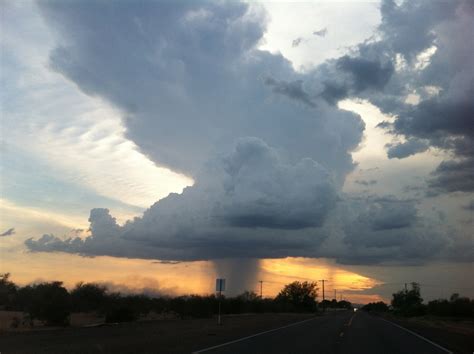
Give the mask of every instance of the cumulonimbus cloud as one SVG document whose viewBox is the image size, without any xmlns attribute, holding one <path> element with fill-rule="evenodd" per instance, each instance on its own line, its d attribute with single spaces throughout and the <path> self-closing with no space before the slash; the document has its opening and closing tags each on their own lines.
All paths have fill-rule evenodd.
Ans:
<svg viewBox="0 0 474 354">
<path fill-rule="evenodd" d="M 76 83 L 84 93 L 101 97 L 122 110 L 129 138 L 154 161 L 191 175 L 197 183 L 180 194 L 172 194 L 151 206 L 143 215 L 120 226 L 107 209 L 93 209 L 90 216 L 91 236 L 64 240 L 51 235 L 25 241 L 31 251 L 60 251 L 91 255 L 104 255 L 171 260 L 190 260 L 241 257 L 258 258 L 296 256 L 337 258 L 341 262 L 365 263 L 389 260 L 428 259 L 448 254 L 449 243 L 444 232 L 433 233 L 419 215 L 415 202 L 392 198 L 351 201 L 344 198 L 340 190 L 347 175 L 355 167 L 350 153 L 361 141 L 365 123 L 356 114 L 339 109 L 335 103 L 346 97 L 364 97 L 380 105 L 383 110 L 399 115 L 394 123 L 384 125 L 396 133 L 446 146 L 453 131 L 442 115 L 436 137 L 417 122 L 402 124 L 407 118 L 402 114 L 411 108 L 415 120 L 426 119 L 423 106 L 409 107 L 403 102 L 408 90 L 399 84 L 413 72 L 397 70 L 396 59 L 398 54 L 411 63 L 418 53 L 430 47 L 435 39 L 432 30 L 437 28 L 441 36 L 458 27 L 456 11 L 461 2 L 445 5 L 425 3 L 411 10 L 419 12 L 431 6 L 434 18 L 403 17 L 409 4 L 398 5 L 386 0 L 382 7 L 381 40 L 361 44 L 354 53 L 330 60 L 308 73 L 296 73 L 285 57 L 257 49 L 265 31 L 266 17 L 261 11 L 242 3 L 186 2 L 130 3 L 48 1 L 39 3 L 45 20 L 58 36 L 58 44 L 51 54 L 51 67 Z M 430 98 L 440 104 L 458 99 L 451 79 L 438 77 L 435 81 L 425 78 L 422 84 L 446 87 L 440 97 Z M 444 66 L 447 51 L 440 47 L 422 73 L 416 71 L 419 80 L 434 67 Z M 420 37 L 415 40 L 401 34 L 410 26 L 419 29 Z M 452 144 L 469 141 L 470 133 L 460 132 Z M 398 151 L 399 158 L 416 151 Z M 456 124 L 464 125 L 463 115 Z"/>
<path fill-rule="evenodd" d="M 322 227 L 328 213 L 334 208 L 337 197 L 336 186 L 330 172 L 313 160 L 306 158 L 293 165 L 283 163 L 276 151 L 257 138 L 245 138 L 239 140 L 233 152 L 228 156 L 213 162 L 193 186 L 188 188 L 181 194 L 173 194 L 158 202 L 145 212 L 142 218 L 138 218 L 122 226 L 118 225 L 107 209 L 95 209 L 91 211 L 90 219 L 92 235 L 84 240 L 77 237 L 66 241 L 47 235 L 37 241 L 31 240 L 27 241 L 28 248 L 38 251 L 62 251 L 86 254 L 102 254 L 148 258 L 193 260 L 226 257 L 264 257 L 285 256 L 289 249 L 301 248 L 301 253 L 308 246 L 314 249 L 326 235 L 315 233 L 313 229 Z"/>
</svg>

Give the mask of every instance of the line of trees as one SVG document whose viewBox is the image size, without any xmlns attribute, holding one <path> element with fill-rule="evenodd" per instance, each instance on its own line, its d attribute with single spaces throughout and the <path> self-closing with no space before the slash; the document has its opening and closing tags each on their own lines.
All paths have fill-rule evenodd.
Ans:
<svg viewBox="0 0 474 354">
<path fill-rule="evenodd" d="M 450 299 L 439 299 L 430 301 L 426 304 L 423 303 L 420 286 L 418 283 L 411 283 L 410 289 L 406 288 L 397 292 L 392 295 L 391 306 L 389 306 L 383 302 L 376 302 L 365 305 L 362 309 L 371 312 L 391 312 L 395 314 L 407 317 L 427 315 L 447 317 L 455 317 L 474 318 L 474 300 L 467 297 L 463 297 L 456 293 L 451 295 Z"/>
<path fill-rule="evenodd" d="M 60 281 L 47 282 L 19 287 L 10 280 L 10 274 L 2 274 L 0 278 L 0 309 L 27 312 L 30 321 L 36 319 L 42 321 L 47 325 L 68 325 L 71 312 L 94 312 L 105 317 L 106 322 L 122 322 L 133 321 L 146 314 L 152 312 L 160 314 L 172 314 L 181 318 L 194 317 L 209 317 L 215 314 L 220 300 L 223 314 L 278 312 L 314 312 L 318 310 L 317 289 L 316 283 L 296 281 L 286 285 L 275 298 L 261 298 L 253 292 L 247 291 L 235 297 L 224 297 L 219 298 L 215 295 L 200 296 L 200 295 L 150 297 L 145 295 L 131 295 L 109 292 L 107 288 L 99 284 L 89 283 L 79 283 L 69 292 Z M 351 305 L 345 301 L 330 305 L 343 308 Z"/>
</svg>

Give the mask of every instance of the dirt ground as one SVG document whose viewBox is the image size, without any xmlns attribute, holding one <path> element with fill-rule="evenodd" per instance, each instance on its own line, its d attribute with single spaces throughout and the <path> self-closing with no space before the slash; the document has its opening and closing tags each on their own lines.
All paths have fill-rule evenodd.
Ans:
<svg viewBox="0 0 474 354">
<path fill-rule="evenodd" d="M 46 327 L 43 322 L 38 320 L 30 321 L 28 316 L 26 313 L 15 311 L 0 311 L 0 334 L 4 332 L 12 332 L 38 330 L 49 330 L 56 329 L 58 328 Z M 93 326 L 105 323 L 105 316 L 102 316 L 95 313 L 72 313 L 70 316 L 70 320 L 69 325 L 72 327 L 78 327 Z M 171 313 L 159 314 L 152 312 L 142 316 L 137 320 L 140 321 L 160 320 L 177 319 L 176 315 Z"/>
<path fill-rule="evenodd" d="M 47 330 L 52 328 L 46 328 L 42 322 L 37 320 L 31 321 L 26 313 L 15 311 L 0 311 L 0 333 L 16 331 L 28 331 L 40 329 L 44 329 Z M 105 322 L 105 316 L 99 316 L 93 313 L 73 313 L 70 317 L 70 326 L 75 327 L 80 327 L 88 325 L 92 325 Z"/>
<path fill-rule="evenodd" d="M 39 327 L 43 326 L 42 322 L 37 320 L 30 321 L 28 317 L 25 313 L 17 311 L 0 311 L 0 333 L 8 331 L 24 331 L 29 330 L 33 327 Z"/>
<path fill-rule="evenodd" d="M 77 328 L 72 327 L 59 329 L 45 330 L 34 330 L 19 332 L 3 332 L 0 336 L 0 350 L 1 354 L 18 353 L 137 353 L 164 353 L 168 354 L 187 353 L 200 349 L 302 320 L 314 316 L 306 314 L 252 314 L 246 315 L 223 316 L 222 325 L 217 325 L 216 319 L 160 320 Z"/>
</svg>

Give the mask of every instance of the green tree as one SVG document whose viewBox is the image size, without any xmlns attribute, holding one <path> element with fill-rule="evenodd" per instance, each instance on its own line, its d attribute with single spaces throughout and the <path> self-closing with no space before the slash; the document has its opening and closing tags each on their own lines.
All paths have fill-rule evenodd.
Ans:
<svg viewBox="0 0 474 354">
<path fill-rule="evenodd" d="M 362 309 L 369 312 L 375 312 L 379 313 L 383 312 L 387 312 L 390 310 L 389 309 L 388 305 L 381 301 L 377 302 L 369 303 L 363 306 Z"/>
<path fill-rule="evenodd" d="M 79 282 L 71 292 L 71 297 L 73 310 L 78 311 L 84 312 L 91 311 L 96 311 L 102 309 L 104 302 L 106 298 L 106 288 L 97 284 Z"/>
<path fill-rule="evenodd" d="M 316 309 L 317 289 L 318 291 L 317 284 L 313 282 L 302 282 L 296 281 L 286 285 L 280 292 L 277 296 L 275 300 L 280 303 L 290 305 L 294 310 L 299 311 L 312 311 Z"/>
<path fill-rule="evenodd" d="M 11 309 L 14 303 L 17 291 L 17 286 L 13 282 L 9 280 L 10 276 L 10 273 L 0 274 L 0 307 L 7 309 Z"/>
<path fill-rule="evenodd" d="M 69 323 L 70 307 L 70 296 L 66 289 L 62 286 L 62 282 L 55 281 L 48 283 L 42 283 L 22 288 L 19 291 L 19 298 L 22 299 L 26 310 L 29 314 L 31 319 L 38 319 L 44 321 L 48 325 L 65 325 Z"/>
<path fill-rule="evenodd" d="M 392 295 L 393 297 L 391 303 L 395 311 L 403 315 L 408 316 L 414 316 L 421 315 L 426 311 L 422 303 L 423 301 L 421 295 L 419 283 L 413 282 L 410 290 L 406 289 L 400 291 Z"/>
<path fill-rule="evenodd" d="M 243 293 L 237 296 L 237 299 L 246 302 L 256 301 L 260 299 L 260 296 L 255 293 L 256 292 L 250 291 L 244 291 Z"/>
</svg>

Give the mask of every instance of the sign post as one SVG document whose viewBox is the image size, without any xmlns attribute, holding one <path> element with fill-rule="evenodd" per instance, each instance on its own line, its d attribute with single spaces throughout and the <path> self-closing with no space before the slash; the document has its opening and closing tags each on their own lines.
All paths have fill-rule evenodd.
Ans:
<svg viewBox="0 0 474 354">
<path fill-rule="evenodd" d="M 218 278 L 217 280 L 216 278 L 216 291 L 218 294 L 218 325 L 222 324 L 221 323 L 221 304 L 222 292 L 225 291 L 225 282 L 226 280 L 222 278 Z"/>
</svg>

